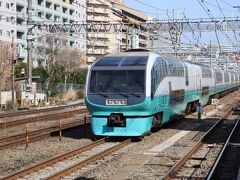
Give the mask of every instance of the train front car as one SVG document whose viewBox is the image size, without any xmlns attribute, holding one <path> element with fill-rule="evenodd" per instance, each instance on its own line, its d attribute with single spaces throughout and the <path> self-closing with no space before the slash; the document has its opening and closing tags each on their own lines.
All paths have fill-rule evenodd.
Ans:
<svg viewBox="0 0 240 180">
<path fill-rule="evenodd" d="M 92 66 L 88 74 L 87 81 L 85 102 L 88 109 L 92 116 L 91 123 L 91 127 L 93 134 L 103 136 L 141 136 L 150 131 L 152 124 L 152 115 L 149 99 L 146 94 L 150 85 L 146 79 L 149 73 L 147 70 L 148 61 L 152 53 L 145 51 L 141 52 L 126 52 L 114 55 L 108 55 L 96 61 Z"/>
</svg>

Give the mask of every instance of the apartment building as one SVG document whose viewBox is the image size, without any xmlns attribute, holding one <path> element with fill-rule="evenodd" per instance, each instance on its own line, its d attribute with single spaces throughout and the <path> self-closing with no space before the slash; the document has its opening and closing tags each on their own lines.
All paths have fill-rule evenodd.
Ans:
<svg viewBox="0 0 240 180">
<path fill-rule="evenodd" d="M 12 56 L 12 52 L 14 56 L 15 54 L 15 41 L 13 41 L 13 46 L 12 43 L 12 38 L 16 36 L 16 24 L 15 26 L 16 19 L 16 4 L 15 0 L 0 0 L 0 73 L 1 79 L 0 86 L 0 90 L 9 90 L 11 87 L 9 80 L 11 76 L 11 66 L 12 60 L 11 62 Z"/>
<path fill-rule="evenodd" d="M 56 23 L 63 23 L 86 22 L 86 1 L 84 0 L 32 0 L 33 4 L 33 10 L 32 17 L 33 21 L 36 21 L 44 23 L 50 22 L 51 23 L 55 22 Z M 27 18 L 27 4 L 28 6 L 27 0 L 16 0 L 17 2 L 16 8 L 17 12 L 17 43 L 21 48 L 20 59 L 21 57 L 25 62 L 27 57 L 27 40 L 26 42 L 27 34 L 27 26 L 26 22 Z M 82 53 L 85 58 L 86 42 L 86 36 L 83 34 L 68 33 L 70 34 L 58 35 L 60 37 L 66 39 L 68 46 L 79 49 Z M 47 35 L 40 32 L 42 31 L 38 31 L 38 34 L 34 34 L 33 37 L 35 38 L 33 42 L 33 47 L 35 48 L 38 46 L 44 46 L 44 43 L 36 41 L 37 37 L 41 37 L 41 41 L 44 41 L 44 35 Z M 33 58 L 33 66 L 43 65 L 46 64 L 45 59 L 37 54 Z"/>
<path fill-rule="evenodd" d="M 148 34 L 147 30 L 140 30 L 137 28 L 128 28 L 130 29 L 123 28 L 122 31 L 121 39 L 122 43 L 121 48 L 123 50 L 135 48 L 146 48 L 148 43 Z M 124 1 L 120 1 L 116 0 L 111 2 L 113 3 L 112 4 L 113 8 L 118 9 L 121 11 L 122 15 L 122 22 L 127 23 L 129 23 L 139 25 L 140 22 L 145 22 L 149 20 L 149 17 L 135 10 L 124 5 Z"/>
<path fill-rule="evenodd" d="M 112 53 L 119 52 L 126 49 L 135 48 L 146 48 L 147 44 L 147 33 L 140 31 L 137 29 L 132 29 L 129 32 L 126 28 L 122 28 L 118 33 L 102 33 L 100 32 L 88 33 L 87 49 L 87 53 L 88 63 L 92 63 L 98 58 L 106 54 Z M 125 6 L 123 0 L 87 0 L 87 23 L 96 23 L 119 22 L 124 22 L 128 23 L 129 22 L 133 23 L 138 22 L 146 22 L 149 18 L 139 12 Z"/>
<path fill-rule="evenodd" d="M 90 32 L 86 35 L 88 36 L 87 41 L 87 61 L 89 64 L 93 63 L 96 59 L 106 54 L 112 53 L 120 51 L 121 38 L 120 34 L 111 33 L 97 32 L 98 33 L 94 32 L 92 33 Z M 105 23 L 113 21 L 117 21 L 121 22 L 121 18 L 113 13 L 111 9 L 111 5 L 112 6 L 110 2 L 106 0 L 87 0 L 87 23 Z"/>
</svg>

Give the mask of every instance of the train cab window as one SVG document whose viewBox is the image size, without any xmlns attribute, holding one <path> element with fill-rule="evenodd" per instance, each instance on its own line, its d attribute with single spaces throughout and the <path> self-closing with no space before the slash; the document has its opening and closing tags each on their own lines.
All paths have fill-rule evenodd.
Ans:
<svg viewBox="0 0 240 180">
<path fill-rule="evenodd" d="M 117 70 L 119 71 L 111 70 L 95 70 L 97 71 L 92 71 L 90 79 L 89 93 L 111 93 L 115 94 L 124 93 L 128 94 L 129 93 L 141 93 L 141 94 L 145 92 L 145 70 Z"/>
</svg>

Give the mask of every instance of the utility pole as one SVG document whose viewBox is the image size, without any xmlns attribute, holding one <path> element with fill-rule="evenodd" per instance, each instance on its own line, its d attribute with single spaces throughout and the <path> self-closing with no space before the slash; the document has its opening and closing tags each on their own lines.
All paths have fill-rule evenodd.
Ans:
<svg viewBox="0 0 240 180">
<path fill-rule="evenodd" d="M 12 109 L 15 110 L 15 80 L 14 76 L 15 72 L 15 68 L 14 64 L 15 66 L 14 51 L 14 37 L 12 37 L 11 48 L 12 53 L 11 57 L 11 61 L 12 75 L 11 73 L 12 77 Z"/>
<path fill-rule="evenodd" d="M 32 89 L 32 63 L 33 65 L 32 60 L 32 44 L 31 31 L 31 27 L 30 27 L 32 23 L 32 0 L 28 0 L 28 4 L 27 13 L 28 14 L 27 25 L 28 29 L 27 34 L 27 57 L 28 69 L 27 74 L 28 72 L 28 83 L 27 87 L 28 87 L 31 93 Z"/>
<path fill-rule="evenodd" d="M 128 44 L 129 46 L 128 42 L 129 38 L 128 39 L 129 35 L 129 27 L 127 27 L 126 30 L 126 50 L 128 50 Z"/>
<path fill-rule="evenodd" d="M 212 67 L 212 45 L 210 40 L 209 51 L 210 49 L 210 67 Z"/>
</svg>

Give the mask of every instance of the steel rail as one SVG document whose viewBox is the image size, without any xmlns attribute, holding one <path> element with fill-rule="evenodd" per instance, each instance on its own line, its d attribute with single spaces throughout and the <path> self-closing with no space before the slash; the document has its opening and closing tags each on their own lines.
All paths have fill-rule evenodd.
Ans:
<svg viewBox="0 0 240 180">
<path fill-rule="evenodd" d="M 214 130 L 215 128 L 221 124 L 225 117 L 229 115 L 232 111 L 232 108 L 226 112 L 215 124 L 211 127 L 199 141 L 193 145 L 193 146 L 179 161 L 171 168 L 170 169 L 165 175 L 163 179 L 165 180 L 169 180 L 173 178 L 174 176 L 174 174 L 189 158 L 203 143 L 203 140 L 209 136 Z M 235 107 L 240 102 L 238 101 L 232 106 Z"/>
<path fill-rule="evenodd" d="M 86 113 L 87 111 L 87 109 L 78 109 L 76 110 L 68 111 L 64 112 L 60 112 L 52 114 L 49 114 L 38 116 L 22 119 L 15 120 L 13 121 L 9 121 L 1 122 L 0 125 L 0 129 L 10 128 L 11 127 L 18 126 L 23 124 L 36 122 L 43 121 L 56 120 L 56 118 L 67 118 L 74 115 L 74 114 L 81 113 Z"/>
<path fill-rule="evenodd" d="M 12 180 L 21 178 L 27 175 L 45 168 L 52 165 L 52 164 L 56 164 L 56 163 L 70 158 L 80 153 L 82 153 L 93 148 L 97 146 L 105 143 L 108 139 L 109 138 L 103 138 L 101 139 L 83 147 L 79 148 L 76 149 L 72 151 L 62 155 L 56 157 L 40 163 L 38 164 L 23 170 L 5 177 L 1 180 Z"/>
<path fill-rule="evenodd" d="M 37 130 L 28 132 L 29 142 L 33 142 L 50 136 L 51 133 L 60 131 L 60 127 L 56 125 L 54 126 L 53 126 Z M 22 134 L 15 135 L 13 136 L 7 137 L 0 139 L 0 143 L 3 143 L 0 145 L 0 149 L 2 149 L 13 146 L 26 143 L 26 133 L 22 133 Z M 65 130 L 71 128 L 82 125 L 86 125 L 86 124 L 90 123 L 90 121 L 84 118 L 85 119 L 76 119 L 77 121 L 62 124 L 61 130 Z"/>
<path fill-rule="evenodd" d="M 53 111 L 60 110 L 68 108 L 72 108 L 80 106 L 83 106 L 83 103 L 76 103 L 78 104 L 71 105 L 67 105 L 58 107 L 54 107 L 41 109 L 36 109 L 24 111 L 12 112 L 0 113 L 0 118 L 11 117 L 25 115 L 29 115 L 38 113 L 49 112 Z"/>
<path fill-rule="evenodd" d="M 78 163 L 74 164 L 71 166 L 50 176 L 45 179 L 52 180 L 56 180 L 60 179 L 69 174 L 91 163 L 102 158 L 107 156 L 111 153 L 116 151 L 127 145 L 131 143 L 131 139 L 128 139 L 120 143 L 115 146 L 109 148 L 97 154 L 92 156 L 85 160 Z"/>
<path fill-rule="evenodd" d="M 214 164 L 211 168 L 211 169 L 208 174 L 206 179 L 209 180 L 211 179 L 214 173 L 215 172 L 218 165 L 221 159 L 222 158 L 225 151 L 229 143 L 230 139 L 231 139 L 234 132 L 235 132 L 236 128 L 239 124 L 240 120 L 240 117 L 239 117 L 235 125 L 228 138 L 224 144 L 224 145 L 221 150 L 218 156 L 218 157 L 214 162 Z"/>
</svg>

